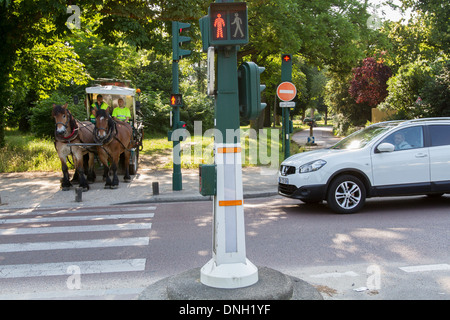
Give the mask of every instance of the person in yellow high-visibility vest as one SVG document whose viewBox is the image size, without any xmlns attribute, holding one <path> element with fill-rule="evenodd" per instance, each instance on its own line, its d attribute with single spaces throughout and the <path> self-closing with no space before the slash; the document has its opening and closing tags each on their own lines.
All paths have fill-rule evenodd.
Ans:
<svg viewBox="0 0 450 320">
<path fill-rule="evenodd" d="M 125 106 L 124 100 L 121 98 L 118 99 L 118 104 L 119 106 L 114 109 L 112 115 L 113 119 L 116 120 L 127 122 L 129 122 L 129 121 L 131 117 L 130 109 L 129 108 Z"/>
<path fill-rule="evenodd" d="M 95 102 L 91 105 L 91 110 L 90 121 L 93 123 L 95 123 L 96 111 L 102 109 L 109 111 L 109 105 L 105 102 L 103 101 L 103 97 L 100 93 L 98 96 L 97 94 L 97 101 Z"/>
</svg>

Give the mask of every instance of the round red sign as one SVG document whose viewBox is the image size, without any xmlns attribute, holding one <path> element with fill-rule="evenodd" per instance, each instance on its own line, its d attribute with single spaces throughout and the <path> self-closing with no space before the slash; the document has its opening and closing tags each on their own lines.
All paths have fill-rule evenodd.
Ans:
<svg viewBox="0 0 450 320">
<path fill-rule="evenodd" d="M 280 100 L 285 101 L 290 101 L 294 99 L 296 95 L 296 89 L 295 85 L 290 82 L 284 82 L 280 84 L 277 89 L 277 94 Z"/>
</svg>

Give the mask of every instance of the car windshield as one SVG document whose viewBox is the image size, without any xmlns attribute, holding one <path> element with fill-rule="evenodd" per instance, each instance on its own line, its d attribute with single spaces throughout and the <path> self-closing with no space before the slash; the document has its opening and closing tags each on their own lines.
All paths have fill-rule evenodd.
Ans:
<svg viewBox="0 0 450 320">
<path fill-rule="evenodd" d="M 382 123 L 384 124 L 373 125 L 358 131 L 348 136 L 329 148 L 334 149 L 359 149 L 364 147 L 368 143 L 375 138 L 381 134 L 385 132 L 394 126 L 399 123 Z"/>
</svg>

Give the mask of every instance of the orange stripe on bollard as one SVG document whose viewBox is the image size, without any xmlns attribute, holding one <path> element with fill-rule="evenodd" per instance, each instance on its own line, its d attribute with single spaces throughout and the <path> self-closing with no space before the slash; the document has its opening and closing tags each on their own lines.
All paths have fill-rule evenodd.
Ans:
<svg viewBox="0 0 450 320">
<path fill-rule="evenodd" d="M 220 147 L 222 148 L 218 148 L 218 153 L 239 153 L 241 152 L 241 148 L 239 147 Z"/>
<path fill-rule="evenodd" d="M 222 200 L 224 201 L 219 201 L 219 206 L 235 206 L 242 205 L 243 203 L 243 201 L 241 200 Z"/>
</svg>

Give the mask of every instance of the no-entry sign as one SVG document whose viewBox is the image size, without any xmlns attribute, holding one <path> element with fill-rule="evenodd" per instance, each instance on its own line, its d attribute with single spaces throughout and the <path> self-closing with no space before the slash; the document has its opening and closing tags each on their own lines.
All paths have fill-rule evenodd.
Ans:
<svg viewBox="0 0 450 320">
<path fill-rule="evenodd" d="M 277 89 L 277 95 L 281 101 L 290 101 L 294 99 L 296 95 L 296 88 L 294 84 L 290 82 L 284 82 L 280 84 Z"/>
</svg>

